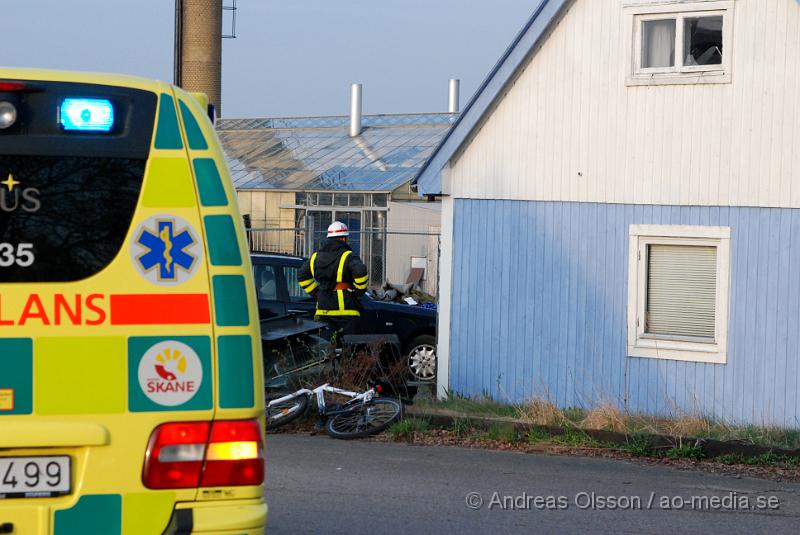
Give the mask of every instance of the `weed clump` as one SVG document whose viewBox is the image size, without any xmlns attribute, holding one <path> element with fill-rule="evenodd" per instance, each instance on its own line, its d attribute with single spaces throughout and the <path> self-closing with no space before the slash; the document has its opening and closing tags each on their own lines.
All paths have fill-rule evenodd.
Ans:
<svg viewBox="0 0 800 535">
<path fill-rule="evenodd" d="M 462 438 L 470 434 L 472 430 L 472 425 L 469 419 L 465 418 L 458 418 L 454 420 L 452 427 L 453 432 L 456 437 Z"/>
<path fill-rule="evenodd" d="M 705 437 L 709 436 L 711 432 L 712 424 L 708 419 L 697 416 L 683 416 L 669 422 L 665 425 L 667 433 L 672 436 L 681 437 Z"/>
<path fill-rule="evenodd" d="M 683 459 L 700 460 L 704 458 L 705 454 L 701 445 L 697 444 L 680 444 L 669 449 L 665 452 L 666 457 L 673 459 Z"/>
<path fill-rule="evenodd" d="M 624 414 L 614 405 L 610 403 L 603 403 L 595 408 L 591 409 L 586 416 L 580 423 L 580 426 L 587 429 L 603 430 L 617 432 L 625 432 L 627 427 Z"/>
<path fill-rule="evenodd" d="M 556 426 L 564 424 L 567 420 L 564 414 L 555 404 L 548 400 L 536 399 L 528 403 L 517 407 L 518 417 L 522 421 L 536 425 L 547 426 Z"/>
<path fill-rule="evenodd" d="M 635 456 L 639 456 L 646 457 L 655 455 L 655 449 L 648 437 L 640 435 L 635 435 L 630 437 L 627 443 L 623 445 L 621 449 L 625 452 Z"/>
<path fill-rule="evenodd" d="M 426 433 L 430 428 L 430 422 L 427 420 L 416 418 L 408 418 L 395 423 L 387 430 L 388 434 L 396 440 L 413 438 L 415 434 L 420 433 L 418 434 Z"/>
<path fill-rule="evenodd" d="M 797 469 L 800 465 L 800 457 L 783 455 L 778 455 L 771 452 L 768 452 L 761 455 L 746 457 L 741 454 L 725 454 L 717 456 L 713 460 L 722 464 L 729 465 L 741 465 L 767 467 L 772 467 L 777 466 Z"/>
<path fill-rule="evenodd" d="M 574 447 L 594 447 L 599 445 L 598 442 L 583 431 L 579 429 L 568 429 L 565 433 L 554 438 L 554 442 L 564 445 Z"/>
<path fill-rule="evenodd" d="M 550 439 L 550 435 L 543 430 L 534 428 L 530 429 L 526 436 L 526 440 L 530 443 L 538 443 L 547 441 Z"/>
</svg>

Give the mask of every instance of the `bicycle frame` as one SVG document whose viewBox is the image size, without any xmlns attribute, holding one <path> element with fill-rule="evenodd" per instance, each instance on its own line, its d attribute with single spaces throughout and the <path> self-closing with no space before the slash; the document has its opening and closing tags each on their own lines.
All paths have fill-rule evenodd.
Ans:
<svg viewBox="0 0 800 535">
<path fill-rule="evenodd" d="M 369 402 L 375 395 L 375 390 L 372 388 L 363 393 L 354 392 L 338 388 L 326 384 L 316 388 L 313 392 L 316 396 L 319 414 L 326 416 L 339 414 L 347 411 L 348 410 L 336 411 L 328 411 L 326 407 L 324 392 L 350 397 L 352 401 L 360 401 L 363 403 Z"/>
<path fill-rule="evenodd" d="M 327 383 L 312 390 L 306 389 L 301 389 L 293 393 L 270 401 L 268 406 L 272 406 L 295 398 L 302 395 L 309 396 L 316 395 L 317 405 L 317 409 L 320 416 L 327 416 L 339 414 L 349 411 L 350 409 L 338 411 L 328 411 L 326 405 L 324 393 L 328 393 L 342 395 L 350 398 L 354 401 L 361 401 L 365 403 L 371 401 L 376 392 L 373 388 L 361 393 L 351 391 L 334 387 Z"/>
</svg>

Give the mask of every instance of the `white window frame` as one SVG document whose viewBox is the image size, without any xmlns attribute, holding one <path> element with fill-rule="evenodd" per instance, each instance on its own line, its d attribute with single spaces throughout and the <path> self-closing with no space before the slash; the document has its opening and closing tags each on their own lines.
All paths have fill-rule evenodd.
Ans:
<svg viewBox="0 0 800 535">
<path fill-rule="evenodd" d="M 628 306 L 628 356 L 722 364 L 727 363 L 727 350 L 730 280 L 730 227 L 724 227 L 643 225 L 631 225 L 629 231 Z M 717 247 L 717 282 L 715 312 L 715 337 L 713 341 L 682 340 L 675 337 L 661 336 L 645 333 L 647 266 L 646 247 L 654 244 L 704 246 Z"/>
<path fill-rule="evenodd" d="M 629 66 L 626 82 L 628 86 L 651 85 L 668 85 L 730 83 L 732 79 L 731 72 L 732 68 L 734 8 L 735 0 L 711 1 L 701 0 L 690 2 L 682 2 L 659 0 L 644 2 L 640 0 L 626 0 L 624 11 L 628 21 L 627 41 L 626 45 Z M 684 66 L 684 19 L 704 16 L 723 16 L 723 55 L 721 65 L 706 65 Z M 642 28 L 645 21 L 676 19 L 676 27 L 675 66 L 662 68 L 642 68 Z"/>
</svg>

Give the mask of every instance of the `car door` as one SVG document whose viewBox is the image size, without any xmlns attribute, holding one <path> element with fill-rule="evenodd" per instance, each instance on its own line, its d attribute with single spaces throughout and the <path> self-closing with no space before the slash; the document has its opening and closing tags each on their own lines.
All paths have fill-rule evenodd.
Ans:
<svg viewBox="0 0 800 535">
<path fill-rule="evenodd" d="M 395 334 L 394 330 L 392 320 L 387 320 L 380 309 L 380 304 L 376 302 L 373 298 L 368 295 L 363 295 L 361 299 L 362 310 L 361 314 L 360 329 L 364 332 L 372 334 Z"/>
<path fill-rule="evenodd" d="M 284 302 L 280 299 L 279 282 L 275 265 L 254 261 L 253 266 L 255 284 L 259 310 L 259 315 L 262 320 L 285 315 L 286 309 Z"/>
<path fill-rule="evenodd" d="M 299 284 L 297 275 L 301 262 L 287 264 L 281 265 L 282 274 L 286 284 L 287 296 L 286 308 L 288 313 L 306 313 L 313 316 L 316 309 L 316 304 L 314 299 L 303 291 Z"/>
</svg>

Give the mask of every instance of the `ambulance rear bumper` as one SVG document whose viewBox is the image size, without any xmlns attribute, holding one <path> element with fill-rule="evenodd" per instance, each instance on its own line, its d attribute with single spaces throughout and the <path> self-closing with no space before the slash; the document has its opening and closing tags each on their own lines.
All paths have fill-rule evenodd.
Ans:
<svg viewBox="0 0 800 535">
<path fill-rule="evenodd" d="M 265 500 L 234 500 L 232 501 L 197 502 L 187 502 L 176 504 L 170 524 L 163 535 L 186 535 L 210 533 L 219 534 L 231 533 L 253 535 L 264 533 L 268 515 L 268 508 Z"/>
</svg>

